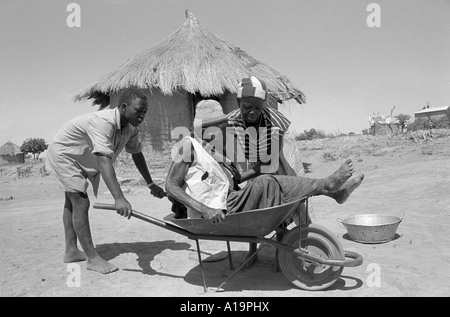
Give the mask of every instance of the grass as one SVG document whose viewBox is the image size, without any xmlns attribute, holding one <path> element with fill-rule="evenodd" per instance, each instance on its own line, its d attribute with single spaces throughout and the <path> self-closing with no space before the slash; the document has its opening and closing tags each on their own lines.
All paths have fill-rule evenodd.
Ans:
<svg viewBox="0 0 450 317">
<path fill-rule="evenodd" d="M 357 160 L 361 160 L 365 157 L 385 157 L 410 153 L 418 153 L 428 156 L 437 154 L 441 154 L 450 156 L 449 142 L 450 138 L 450 130 L 444 129 L 432 130 L 426 133 L 423 131 L 416 131 L 415 132 L 381 136 L 365 135 L 339 136 L 331 138 L 297 141 L 299 149 L 304 153 L 304 160 L 308 162 L 315 161 L 319 158 L 323 162 L 332 162 L 350 157 Z"/>
</svg>

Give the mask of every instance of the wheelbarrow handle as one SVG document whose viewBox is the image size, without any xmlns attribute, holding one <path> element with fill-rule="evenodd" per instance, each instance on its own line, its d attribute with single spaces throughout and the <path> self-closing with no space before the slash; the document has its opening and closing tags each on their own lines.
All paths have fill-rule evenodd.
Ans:
<svg viewBox="0 0 450 317">
<path fill-rule="evenodd" d="M 132 210 L 131 218 L 132 217 L 139 219 L 168 230 L 181 234 L 191 239 L 197 240 L 199 237 L 185 229 L 181 228 L 177 226 L 158 219 L 140 212 Z M 93 208 L 96 209 L 112 210 L 116 210 L 115 204 L 99 203 L 94 203 Z"/>
<path fill-rule="evenodd" d="M 171 225 L 165 223 L 165 222 L 158 219 L 137 211 L 136 210 L 132 210 L 132 212 L 131 216 L 139 219 L 153 224 L 170 230 L 175 231 Z M 94 203 L 93 208 L 95 209 L 112 210 L 116 211 L 116 208 L 114 204 L 101 203 Z"/>
<path fill-rule="evenodd" d="M 116 210 L 116 208 L 114 204 L 100 203 L 94 203 L 93 208 L 96 209 L 101 209 L 112 210 Z"/>
</svg>

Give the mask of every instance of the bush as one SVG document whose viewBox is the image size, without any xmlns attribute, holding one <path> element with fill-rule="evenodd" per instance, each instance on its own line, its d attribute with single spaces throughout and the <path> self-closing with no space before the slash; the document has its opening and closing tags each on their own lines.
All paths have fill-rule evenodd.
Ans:
<svg viewBox="0 0 450 317">
<path fill-rule="evenodd" d="M 21 166 L 17 167 L 17 178 L 21 179 L 22 178 L 27 178 L 31 176 L 32 172 L 32 166 L 30 165 L 28 166 L 21 167 L 23 166 Z"/>
<path fill-rule="evenodd" d="M 34 157 L 34 161 L 38 159 L 40 154 L 48 148 L 48 145 L 47 145 L 45 140 L 41 138 L 29 138 L 25 140 L 20 148 L 20 149 L 24 154 L 31 153 L 32 153 Z"/>
<path fill-rule="evenodd" d="M 442 116 L 444 117 L 440 117 L 436 122 L 436 123 L 438 126 L 438 128 L 447 129 L 449 129 L 450 127 L 450 118 L 446 117 L 448 116 Z"/>
<path fill-rule="evenodd" d="M 408 130 L 411 131 L 423 130 L 438 129 L 446 129 L 450 128 L 450 122 L 447 117 L 448 116 L 443 116 L 437 119 L 419 118 L 415 119 L 413 123 L 408 126 Z"/>
<path fill-rule="evenodd" d="M 399 114 L 397 117 L 398 121 L 399 119 L 399 123 L 401 131 L 402 132 L 403 132 L 407 125 L 411 117 L 410 115 L 406 114 Z"/>
<path fill-rule="evenodd" d="M 324 139 L 327 137 L 325 133 L 323 131 L 312 128 L 312 129 L 308 130 L 310 131 L 304 130 L 304 133 L 297 134 L 295 137 L 296 142 L 297 141 L 301 141 L 319 139 Z"/>
</svg>

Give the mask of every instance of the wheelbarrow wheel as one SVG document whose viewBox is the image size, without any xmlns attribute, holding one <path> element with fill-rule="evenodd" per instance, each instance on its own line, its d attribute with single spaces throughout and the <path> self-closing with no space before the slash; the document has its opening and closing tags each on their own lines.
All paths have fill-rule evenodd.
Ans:
<svg viewBox="0 0 450 317">
<path fill-rule="evenodd" d="M 328 288 L 336 282 L 343 270 L 343 266 L 331 266 L 318 263 L 314 263 L 305 259 L 301 259 L 293 253 L 279 248 L 277 254 L 280 268 L 288 280 L 296 286 L 302 289 L 309 290 L 320 290 Z M 326 259 L 345 260 L 345 254 L 341 244 L 328 229 L 313 224 L 301 225 L 301 248 L 315 255 Z M 281 241 L 283 244 L 298 248 L 300 236 L 299 227 L 295 227 L 286 233 Z"/>
</svg>

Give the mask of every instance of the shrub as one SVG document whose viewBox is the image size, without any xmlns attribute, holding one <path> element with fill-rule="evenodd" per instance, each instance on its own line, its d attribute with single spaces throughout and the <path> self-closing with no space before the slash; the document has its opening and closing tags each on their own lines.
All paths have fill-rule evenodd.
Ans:
<svg viewBox="0 0 450 317">
<path fill-rule="evenodd" d="M 400 128 L 402 133 L 406 127 L 407 123 L 408 123 L 411 117 L 410 115 L 406 114 L 399 114 L 397 117 L 397 118 L 399 121 Z"/>
<path fill-rule="evenodd" d="M 327 152 L 323 153 L 323 156 L 324 162 L 334 161 L 338 160 L 337 159 L 334 154 L 333 154 L 330 152 Z"/>
<path fill-rule="evenodd" d="M 28 153 L 32 153 L 34 157 L 34 161 L 38 159 L 40 154 L 48 148 L 48 145 L 47 145 L 45 140 L 41 138 L 29 138 L 25 140 L 20 148 L 21 151 L 26 154 Z M 37 153 L 37 158 L 36 156 Z"/>
<path fill-rule="evenodd" d="M 23 167 L 21 166 L 17 167 L 17 178 L 21 179 L 22 178 L 27 178 L 31 176 L 32 172 L 32 166 L 30 165 L 28 166 Z"/>
<path fill-rule="evenodd" d="M 441 116 L 436 122 L 438 128 L 446 129 L 450 128 L 450 119 L 446 116 Z"/>
<path fill-rule="evenodd" d="M 443 116 L 437 119 L 419 118 L 418 118 L 414 120 L 414 122 L 409 125 L 408 128 L 409 131 L 425 130 L 434 129 L 446 129 L 450 128 L 450 122 L 446 116 Z"/>
<path fill-rule="evenodd" d="M 325 133 L 323 131 L 314 129 L 315 128 L 311 128 L 309 131 L 305 130 L 304 129 L 304 133 L 297 134 L 295 137 L 295 140 L 300 141 L 310 140 L 319 139 L 324 139 L 327 137 Z"/>
</svg>

